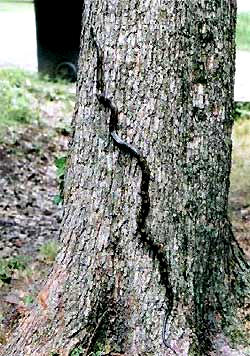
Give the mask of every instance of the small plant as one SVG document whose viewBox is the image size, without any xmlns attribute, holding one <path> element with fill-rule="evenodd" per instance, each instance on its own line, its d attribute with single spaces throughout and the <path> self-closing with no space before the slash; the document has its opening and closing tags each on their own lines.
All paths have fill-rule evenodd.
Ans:
<svg viewBox="0 0 250 356">
<path fill-rule="evenodd" d="M 1 259 L 0 262 L 0 280 L 5 283 L 10 283 L 12 276 L 13 272 L 16 270 L 25 270 L 27 266 L 28 262 L 28 258 L 25 256 L 17 256 L 7 259 Z"/>
<path fill-rule="evenodd" d="M 108 345 L 107 344 L 105 348 L 102 343 L 98 342 L 94 345 L 94 351 L 91 352 L 89 356 L 101 356 L 107 354 L 105 353 L 110 353 L 110 346 Z"/>
<path fill-rule="evenodd" d="M 29 306 L 29 305 L 33 304 L 34 300 L 34 299 L 31 295 L 27 295 L 23 297 L 23 301 L 25 305 Z"/>
<path fill-rule="evenodd" d="M 47 263 L 52 263 L 55 259 L 57 255 L 59 248 L 59 246 L 57 242 L 53 240 L 51 240 L 47 242 L 40 247 L 40 256 L 43 261 Z"/>
<path fill-rule="evenodd" d="M 8 265 L 12 270 L 16 269 L 17 270 L 23 270 L 27 267 L 29 258 L 26 256 L 17 256 L 10 258 L 8 261 Z"/>
<path fill-rule="evenodd" d="M 91 356 L 100 356 L 104 355 L 103 351 L 97 351 L 93 353 L 92 352 Z"/>
<path fill-rule="evenodd" d="M 56 168 L 56 173 L 59 186 L 59 194 L 55 196 L 53 200 L 56 205 L 58 205 L 63 202 L 64 183 L 65 171 L 66 173 L 67 156 L 63 156 L 56 158 L 55 162 Z"/>
<path fill-rule="evenodd" d="M 83 350 L 82 346 L 79 346 L 75 348 L 71 351 L 70 356 L 79 356 L 83 355 Z"/>
<path fill-rule="evenodd" d="M 250 103 L 248 102 L 235 102 L 234 119 L 235 120 L 242 119 L 240 118 L 249 119 L 250 117 Z"/>
</svg>

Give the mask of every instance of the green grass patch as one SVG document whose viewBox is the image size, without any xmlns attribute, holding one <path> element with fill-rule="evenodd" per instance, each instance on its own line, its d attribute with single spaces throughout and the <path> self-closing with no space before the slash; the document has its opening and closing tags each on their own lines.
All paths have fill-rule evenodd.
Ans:
<svg viewBox="0 0 250 356">
<path fill-rule="evenodd" d="M 74 100 L 74 93 L 70 92 L 69 89 L 70 84 L 63 81 L 52 82 L 46 77 L 42 77 L 35 73 L 33 73 L 19 69 L 0 69 L 0 105 L 1 109 L 0 116 L 0 129 L 7 126 L 14 126 L 24 124 L 37 123 L 41 118 L 41 109 L 53 102 L 60 102 L 69 103 L 69 110 L 72 110 L 72 103 Z"/>
<path fill-rule="evenodd" d="M 55 240 L 50 240 L 42 245 L 40 248 L 40 257 L 42 261 L 49 264 L 54 262 L 55 259 L 59 250 L 59 246 L 58 242 L 54 241 Z"/>
<path fill-rule="evenodd" d="M 31 88 L 32 75 L 24 71 L 17 69 L 0 69 L 0 105 L 1 109 L 0 116 L 0 126 L 12 125 L 25 123 L 29 123 L 35 120 L 39 120 L 39 114 L 37 108 L 33 105 Z"/>
<path fill-rule="evenodd" d="M 250 12 L 245 12 L 247 13 L 239 13 L 237 17 L 236 36 L 236 41 L 237 49 L 244 50 L 250 50 Z"/>
<path fill-rule="evenodd" d="M 234 122 L 233 133 L 233 141 L 232 164 L 232 169 L 230 178 L 231 182 L 230 193 L 232 198 L 237 198 L 237 202 L 242 206 L 250 206 L 250 147 L 250 120 L 246 118 L 241 118 Z"/>
<path fill-rule="evenodd" d="M 39 120 L 39 115 L 37 110 L 32 109 L 32 99 L 30 94 L 21 87 L 17 85 L 12 85 L 8 80 L 0 79 L 0 105 L 1 109 L 0 118 L 0 125 L 2 124 L 6 125 L 13 122 L 20 123 L 28 123 L 34 120 Z"/>
</svg>

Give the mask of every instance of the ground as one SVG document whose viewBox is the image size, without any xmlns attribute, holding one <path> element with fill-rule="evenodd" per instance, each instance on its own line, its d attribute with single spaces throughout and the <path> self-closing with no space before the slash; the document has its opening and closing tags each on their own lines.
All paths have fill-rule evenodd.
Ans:
<svg viewBox="0 0 250 356">
<path fill-rule="evenodd" d="M 70 123 L 74 106 L 75 86 L 70 84 L 64 85 L 42 81 L 26 77 L 26 73 L 0 70 L 0 105 L 8 110 L 8 101 L 4 98 L 13 95 L 20 109 L 15 111 L 15 115 L 20 118 L 19 122 L 10 120 L 12 111 L 9 111 L 7 117 L 2 113 L 0 120 L 0 259 L 0 343 L 5 343 L 7 335 L 22 314 L 27 312 L 34 302 L 37 292 L 41 287 L 41 280 L 48 272 L 55 257 L 59 244 L 58 240 L 59 230 L 62 214 L 62 206 L 55 204 L 59 194 L 57 171 L 55 164 L 56 159 L 66 155 Z M 20 89 L 25 96 L 31 96 L 31 111 L 26 107 L 24 101 L 18 102 L 19 95 L 11 91 L 16 83 L 16 89 Z M 25 117 L 34 115 L 30 122 L 21 116 L 24 111 Z M 11 81 L 12 87 L 3 88 L 7 81 Z M 35 116 L 39 110 L 39 119 Z"/>
<path fill-rule="evenodd" d="M 16 320 L 18 315 L 26 311 L 32 304 L 37 291 L 40 287 L 40 279 L 47 274 L 50 264 L 50 255 L 42 252 L 44 248 L 48 249 L 51 244 L 56 248 L 60 221 L 61 221 L 62 209 L 53 203 L 53 199 L 58 190 L 55 174 L 54 160 L 56 153 L 65 149 L 64 142 L 60 142 L 61 137 L 56 135 L 48 136 L 48 129 L 36 127 L 25 127 L 14 133 L 8 129 L 9 136 L 7 142 L 2 143 L 0 150 L 0 172 L 1 178 L 0 187 L 0 209 L 1 213 L 0 224 L 1 237 L 0 246 L 0 314 L 3 331 L 11 327 Z"/>
</svg>

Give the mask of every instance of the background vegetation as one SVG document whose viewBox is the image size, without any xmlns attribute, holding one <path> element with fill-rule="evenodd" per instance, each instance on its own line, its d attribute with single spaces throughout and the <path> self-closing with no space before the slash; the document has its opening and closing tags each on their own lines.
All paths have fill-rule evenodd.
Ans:
<svg viewBox="0 0 250 356">
<path fill-rule="evenodd" d="M 248 13 L 239 13 L 237 19 L 237 23 L 236 40 L 237 48 L 241 50 L 250 50 L 250 12 L 246 12 Z"/>
</svg>

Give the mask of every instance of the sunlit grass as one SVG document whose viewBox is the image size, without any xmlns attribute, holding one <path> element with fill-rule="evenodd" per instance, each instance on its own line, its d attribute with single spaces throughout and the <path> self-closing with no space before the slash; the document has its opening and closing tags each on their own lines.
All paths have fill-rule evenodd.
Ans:
<svg viewBox="0 0 250 356">
<path fill-rule="evenodd" d="M 38 74 L 18 69 L 0 69 L 0 105 L 1 109 L 0 116 L 0 130 L 7 126 L 15 126 L 21 124 L 25 124 L 37 122 L 41 119 L 41 113 L 43 108 L 51 103 L 60 102 L 65 103 L 65 110 L 72 111 L 72 107 L 75 99 L 74 93 L 70 92 L 71 84 L 59 80 L 56 82 L 50 81 L 48 78 L 39 76 Z"/>
<path fill-rule="evenodd" d="M 237 17 L 236 40 L 237 48 L 237 49 L 244 50 L 250 50 L 250 12 L 245 12 L 247 13 L 239 13 Z"/>
<path fill-rule="evenodd" d="M 28 123 L 34 120 L 39 119 L 39 115 L 37 110 L 32 107 L 32 94 L 28 91 L 29 78 L 24 71 L 18 70 L 8 70 L 0 69 L 0 104 L 1 108 L 0 119 L 0 125 L 6 125 L 18 123 Z"/>
<path fill-rule="evenodd" d="M 231 197 L 237 197 L 238 203 L 241 205 L 246 206 L 250 205 L 250 120 L 242 118 L 236 121 L 234 125 L 233 132 L 233 147 L 232 160 L 231 183 Z"/>
<path fill-rule="evenodd" d="M 53 263 L 53 262 L 55 259 L 59 250 L 59 245 L 57 241 L 51 240 L 44 243 L 45 244 L 40 247 L 40 257 L 44 262 L 49 263 Z"/>
</svg>

